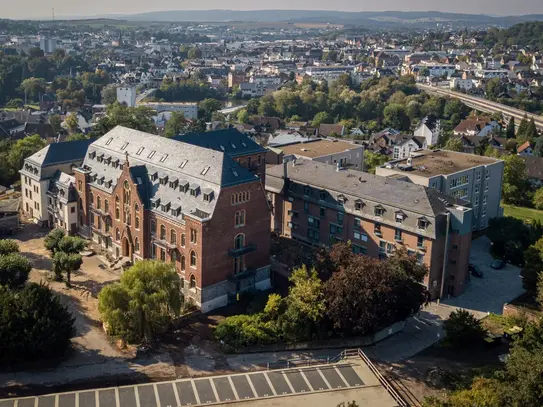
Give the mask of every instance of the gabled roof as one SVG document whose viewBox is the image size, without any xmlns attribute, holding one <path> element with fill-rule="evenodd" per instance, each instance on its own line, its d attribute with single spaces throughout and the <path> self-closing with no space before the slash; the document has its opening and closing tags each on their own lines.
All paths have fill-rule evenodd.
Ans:
<svg viewBox="0 0 543 407">
<path fill-rule="evenodd" d="M 231 157 L 236 157 L 250 154 L 259 153 L 265 154 L 266 150 L 261 146 L 252 140 L 235 128 L 228 128 L 202 133 L 190 133 L 173 137 L 172 139 L 193 145 L 202 147 L 224 153 Z"/>
<path fill-rule="evenodd" d="M 87 152 L 88 148 L 94 140 L 80 140 L 68 142 L 54 143 L 48 145 L 28 158 L 26 159 L 33 163 L 41 166 L 42 167 L 53 165 L 65 162 L 76 161 L 83 160 Z"/>
<path fill-rule="evenodd" d="M 522 144 L 522 145 L 517 148 L 517 153 L 521 153 L 522 152 L 528 148 L 531 147 L 530 141 L 526 141 L 526 142 Z"/>
</svg>

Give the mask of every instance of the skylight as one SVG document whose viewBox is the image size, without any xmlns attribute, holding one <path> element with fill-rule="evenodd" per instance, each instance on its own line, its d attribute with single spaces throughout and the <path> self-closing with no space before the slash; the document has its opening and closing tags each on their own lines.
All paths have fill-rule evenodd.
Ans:
<svg viewBox="0 0 543 407">
<path fill-rule="evenodd" d="M 155 155 L 156 151 L 154 150 L 152 151 L 151 152 L 148 156 L 149 159 L 153 157 Z"/>
<path fill-rule="evenodd" d="M 126 142 L 122 145 L 121 150 L 125 150 L 127 147 L 129 143 L 127 142 Z"/>
<path fill-rule="evenodd" d="M 180 168 L 184 168 L 188 162 L 188 160 L 183 160 L 179 167 Z"/>
<path fill-rule="evenodd" d="M 110 145 L 111 141 L 112 143 L 113 138 L 109 138 L 105 144 L 106 145 Z"/>
<path fill-rule="evenodd" d="M 144 149 L 144 147 L 140 147 L 136 153 L 136 155 L 140 155 Z"/>
<path fill-rule="evenodd" d="M 168 155 L 169 154 L 166 154 L 162 156 L 160 160 L 160 162 L 163 162 L 167 159 Z"/>
<path fill-rule="evenodd" d="M 207 166 L 202 170 L 201 175 L 206 175 L 206 174 L 210 168 L 210 166 Z"/>
</svg>

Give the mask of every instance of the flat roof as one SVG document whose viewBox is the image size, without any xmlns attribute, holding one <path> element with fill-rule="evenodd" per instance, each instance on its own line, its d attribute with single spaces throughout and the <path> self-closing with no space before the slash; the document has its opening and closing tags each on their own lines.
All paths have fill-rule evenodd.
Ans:
<svg viewBox="0 0 543 407">
<path fill-rule="evenodd" d="M 405 172 L 407 174 L 413 174 L 428 177 L 438 175 L 447 175 L 466 170 L 477 166 L 493 164 L 503 160 L 488 157 L 446 150 L 423 150 L 412 153 L 412 170 L 407 171 L 403 171 L 395 166 L 394 170 Z M 395 165 L 401 164 L 406 165 L 407 159 L 392 161 L 390 164 Z M 387 164 L 380 167 L 385 169 Z"/>
<path fill-rule="evenodd" d="M 342 141 L 326 140 L 321 139 L 314 141 L 310 141 L 302 143 L 297 143 L 276 147 L 281 149 L 285 155 L 292 154 L 312 158 L 338 153 L 349 150 L 359 148 L 362 146 Z"/>
</svg>

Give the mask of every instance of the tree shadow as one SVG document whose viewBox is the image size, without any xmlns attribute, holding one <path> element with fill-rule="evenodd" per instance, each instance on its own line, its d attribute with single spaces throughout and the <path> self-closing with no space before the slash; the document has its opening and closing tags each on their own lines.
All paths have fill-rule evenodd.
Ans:
<svg viewBox="0 0 543 407">
<path fill-rule="evenodd" d="M 25 242 L 45 237 L 51 230 L 51 229 L 41 227 L 35 224 L 31 223 L 21 223 L 21 229 L 14 233 L 10 238 L 23 242 Z"/>
<path fill-rule="evenodd" d="M 21 252 L 21 255 L 25 256 L 31 263 L 33 268 L 38 269 L 52 271 L 52 260 L 50 257 L 39 254 L 32 252 Z"/>
<path fill-rule="evenodd" d="M 98 282 L 93 280 L 77 281 L 71 283 L 73 289 L 82 291 L 82 296 L 86 295 L 87 299 L 89 295 L 94 298 L 98 298 L 99 293 L 105 286 L 113 283 L 118 282 L 118 279 L 113 279 L 108 281 Z"/>
</svg>

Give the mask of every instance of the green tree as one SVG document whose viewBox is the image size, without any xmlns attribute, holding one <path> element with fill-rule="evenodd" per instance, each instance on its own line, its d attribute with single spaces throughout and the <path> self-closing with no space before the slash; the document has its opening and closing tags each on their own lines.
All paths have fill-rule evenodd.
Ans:
<svg viewBox="0 0 543 407">
<path fill-rule="evenodd" d="M 541 210 L 543 210 L 543 187 L 541 187 L 535 192 L 534 197 L 532 202 L 535 208 Z"/>
<path fill-rule="evenodd" d="M 237 113 L 237 118 L 238 122 L 243 124 L 248 123 L 249 119 L 249 114 L 247 110 L 248 109 L 240 109 Z"/>
<path fill-rule="evenodd" d="M 47 235 L 44 239 L 44 245 L 45 249 L 49 251 L 53 255 L 59 251 L 59 243 L 66 235 L 64 230 L 59 228 L 55 228 L 50 232 Z"/>
<path fill-rule="evenodd" d="M 521 272 L 524 290 L 534 293 L 538 290 L 539 286 L 538 284 L 540 275 L 543 270 L 543 238 L 541 238 L 523 252 L 523 258 L 525 264 Z"/>
<path fill-rule="evenodd" d="M 364 152 L 364 168 L 368 173 L 375 174 L 376 167 L 384 164 L 390 160 L 388 156 L 366 150 Z"/>
<path fill-rule="evenodd" d="M 260 99 L 256 98 L 255 98 L 248 100 L 246 107 L 247 112 L 251 115 L 257 114 L 260 104 Z"/>
<path fill-rule="evenodd" d="M 76 271 L 79 270 L 82 264 L 82 256 L 79 254 L 73 254 L 61 251 L 54 254 L 52 266 L 52 270 L 57 280 L 61 280 L 64 273 L 66 274 L 66 284 L 69 288 L 71 285 L 71 274 Z"/>
<path fill-rule="evenodd" d="M 329 124 L 333 123 L 333 119 L 328 112 L 318 112 L 314 117 L 311 123 L 313 127 L 317 128 L 322 124 Z"/>
<path fill-rule="evenodd" d="M 445 150 L 455 151 L 458 152 L 462 152 L 464 151 L 464 147 L 462 142 L 460 138 L 449 138 L 446 143 L 444 147 Z"/>
<path fill-rule="evenodd" d="M 166 331 L 174 318 L 179 316 L 181 304 L 180 282 L 179 277 L 171 264 L 156 261 L 144 260 L 136 263 L 122 274 L 119 282 L 107 286 L 99 293 L 99 309 L 102 319 L 106 325 L 109 334 L 132 343 L 137 343 L 144 340 L 151 341 L 158 335 Z"/>
<path fill-rule="evenodd" d="M 67 128 L 71 135 L 72 134 L 73 134 L 80 131 L 79 126 L 78 114 L 75 112 L 73 112 L 66 116 L 65 123 Z"/>
<path fill-rule="evenodd" d="M 104 87 L 101 91 L 101 103 L 106 105 L 113 104 L 116 100 L 117 102 L 117 86 L 113 85 L 109 85 Z"/>
<path fill-rule="evenodd" d="M 28 259 L 18 253 L 11 253 L 9 254 L 0 256 L 0 285 L 4 285 L 10 288 L 15 289 L 23 286 L 28 279 L 29 274 L 31 270 L 31 265 Z"/>
<path fill-rule="evenodd" d="M 500 78 L 492 78 L 487 81 L 485 87 L 485 92 L 488 98 L 492 100 L 494 100 L 498 98 L 505 90 L 505 88 Z"/>
<path fill-rule="evenodd" d="M 212 114 L 216 111 L 220 110 L 221 109 L 221 105 L 220 101 L 216 100 L 217 99 L 208 98 L 199 103 L 199 111 L 201 112 L 201 116 L 207 121 L 211 121 Z"/>
<path fill-rule="evenodd" d="M 543 157 L 543 136 L 541 136 L 537 138 L 537 139 L 534 146 L 534 155 L 538 157 Z"/>
<path fill-rule="evenodd" d="M 522 264 L 523 252 L 531 243 L 530 229 L 525 225 L 523 221 L 515 218 L 507 216 L 503 217 L 490 218 L 487 230 L 487 236 L 492 242 L 492 252 L 497 256 L 504 257 L 508 260 L 517 264 Z M 509 243 L 510 247 L 507 246 Z"/>
<path fill-rule="evenodd" d="M 52 126 L 55 132 L 55 133 L 59 133 L 62 129 L 61 124 L 62 121 L 60 115 L 56 114 L 54 114 L 49 117 L 49 122 Z"/>
<path fill-rule="evenodd" d="M 7 255 L 13 253 L 18 253 L 19 251 L 18 243 L 14 240 L 10 239 L 1 239 L 0 242 L 0 256 Z"/>
<path fill-rule="evenodd" d="M 311 339 L 313 335 L 318 329 L 320 323 L 325 311 L 325 306 L 323 300 L 323 285 L 317 274 L 316 270 L 308 271 L 305 265 L 300 268 L 294 270 L 289 279 L 292 285 L 289 289 L 289 294 L 286 299 L 286 312 L 279 317 L 278 323 L 281 328 L 283 334 L 287 340 Z"/>
<path fill-rule="evenodd" d="M 516 132 L 515 124 L 515 120 L 512 116 L 508 123 L 506 130 L 506 138 L 508 139 L 515 138 L 515 130 Z"/>
<path fill-rule="evenodd" d="M 75 336 L 74 319 L 68 310 L 60 301 L 58 296 L 54 295 L 50 289 L 43 285 L 30 283 L 20 290 L 15 291 L 0 287 L 0 360 L 5 367 L 6 363 L 25 361 L 33 361 L 44 358 L 60 356 L 69 348 L 71 338 Z"/>
<path fill-rule="evenodd" d="M 275 100 L 273 95 L 266 95 L 261 98 L 260 97 L 260 102 L 258 108 L 258 114 L 262 116 L 269 117 L 273 117 L 277 115 L 277 112 L 275 108 Z"/>
<path fill-rule="evenodd" d="M 409 116 L 407 114 L 404 106 L 400 104 L 390 104 L 386 106 L 383 112 L 384 116 L 384 124 L 401 131 L 405 131 L 409 130 L 411 124 Z"/>
<path fill-rule="evenodd" d="M 449 345 L 456 348 L 462 348 L 477 345 L 481 343 L 486 333 L 480 321 L 469 312 L 465 310 L 454 310 L 444 322 L 443 325 L 446 335 L 446 340 Z"/>
<path fill-rule="evenodd" d="M 529 122 L 527 115 L 528 114 L 525 114 L 518 127 L 516 134 L 519 144 L 522 142 L 526 141 L 526 135 L 528 130 Z"/>
<path fill-rule="evenodd" d="M 17 140 L 10 150 L 8 154 L 8 161 L 10 166 L 13 171 L 19 171 L 23 166 L 24 160 L 33 154 L 45 147 L 46 141 L 41 138 L 38 134 L 34 134 L 36 135 L 27 136 L 21 139 Z"/>
<path fill-rule="evenodd" d="M 45 93 L 47 85 L 45 79 L 32 77 L 24 80 L 21 84 L 21 89 L 29 99 L 35 101 L 39 101 L 39 95 Z"/>
<path fill-rule="evenodd" d="M 87 140 L 88 138 L 89 137 L 82 133 L 72 133 L 74 134 L 69 134 L 65 139 L 66 142 L 77 141 L 83 140 Z"/>
<path fill-rule="evenodd" d="M 188 52 L 188 53 L 187 57 L 190 59 L 198 59 L 202 58 L 202 51 L 197 47 L 192 47 Z"/>
<path fill-rule="evenodd" d="M 527 200 L 527 192 L 529 189 L 527 178 L 525 161 L 517 155 L 509 155 L 504 158 L 504 171 L 502 197 L 505 203 L 517 205 L 525 203 Z"/>
<path fill-rule="evenodd" d="M 107 112 L 106 116 L 100 119 L 89 134 L 91 138 L 96 138 L 105 134 L 117 126 L 122 126 L 136 130 L 149 133 L 156 134 L 156 127 L 153 118 L 157 112 L 145 106 L 129 107 L 115 102 L 107 107 Z"/>
<path fill-rule="evenodd" d="M 5 107 L 7 108 L 14 109 L 22 109 L 24 106 L 24 102 L 22 99 L 18 98 L 13 98 L 15 99 L 11 99 L 7 102 Z"/>
<path fill-rule="evenodd" d="M 164 135 L 167 137 L 172 137 L 184 133 L 188 129 L 187 122 L 182 112 L 172 112 L 170 119 L 166 123 L 164 130 Z"/>
</svg>

